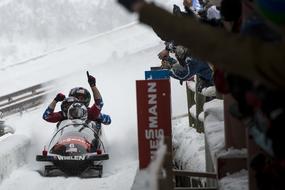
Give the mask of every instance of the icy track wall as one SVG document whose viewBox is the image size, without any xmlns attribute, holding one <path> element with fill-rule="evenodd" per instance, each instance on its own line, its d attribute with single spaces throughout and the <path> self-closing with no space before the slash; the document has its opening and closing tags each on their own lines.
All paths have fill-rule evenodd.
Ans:
<svg viewBox="0 0 285 190">
<path fill-rule="evenodd" d="M 3 179 L 7 177 L 12 171 L 18 168 L 26 163 L 26 153 L 31 143 L 28 137 L 27 137 L 23 135 L 10 135 L 1 141 L 0 150 L 0 184 L 2 183 Z"/>
</svg>

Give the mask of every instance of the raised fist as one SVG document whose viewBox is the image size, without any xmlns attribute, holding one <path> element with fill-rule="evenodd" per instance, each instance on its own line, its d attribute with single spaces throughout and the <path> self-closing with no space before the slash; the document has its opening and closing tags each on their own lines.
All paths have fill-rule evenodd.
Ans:
<svg viewBox="0 0 285 190">
<path fill-rule="evenodd" d="M 63 101 L 65 99 L 65 95 L 61 93 L 58 93 L 54 99 L 56 102 Z"/>
<path fill-rule="evenodd" d="M 88 82 L 90 86 L 91 87 L 97 86 L 96 85 L 96 78 L 94 76 L 90 75 L 89 74 L 88 70 L 87 73 Z"/>
</svg>

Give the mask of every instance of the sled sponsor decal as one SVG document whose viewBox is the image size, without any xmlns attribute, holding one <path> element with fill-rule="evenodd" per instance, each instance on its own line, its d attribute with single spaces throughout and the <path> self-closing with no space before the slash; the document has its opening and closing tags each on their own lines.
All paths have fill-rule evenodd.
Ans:
<svg viewBox="0 0 285 190">
<path fill-rule="evenodd" d="M 86 143 L 87 142 L 83 139 L 75 137 L 69 137 L 64 139 L 63 139 L 59 141 L 59 144 L 63 144 L 67 143 L 74 142 Z"/>
<path fill-rule="evenodd" d="M 57 144 L 63 144 L 61 145 L 68 144 L 77 144 L 81 145 L 87 149 L 90 147 L 90 143 L 89 143 L 84 139 L 80 137 L 66 137 L 68 138 L 64 138 L 60 140 L 59 141 Z M 68 146 L 71 148 L 74 148 L 72 147 Z"/>
<path fill-rule="evenodd" d="M 139 161 L 140 169 L 147 167 L 150 161 L 154 159 L 156 151 L 158 148 L 160 139 L 163 137 L 171 137 L 171 105 L 170 86 L 170 82 L 167 78 L 163 80 L 150 80 L 136 81 L 137 99 L 137 115 L 138 121 L 139 157 Z"/>
<path fill-rule="evenodd" d="M 77 156 L 65 156 L 57 155 L 58 160 L 85 160 L 85 155 Z"/>
<path fill-rule="evenodd" d="M 69 144 L 69 148 L 65 151 L 68 152 L 70 153 L 71 152 L 77 152 L 78 150 L 75 146 L 74 144 Z"/>
</svg>

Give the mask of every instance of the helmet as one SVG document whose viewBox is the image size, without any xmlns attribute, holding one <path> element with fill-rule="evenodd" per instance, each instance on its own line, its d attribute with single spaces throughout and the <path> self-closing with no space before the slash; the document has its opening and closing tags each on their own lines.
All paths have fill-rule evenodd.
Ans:
<svg viewBox="0 0 285 190">
<path fill-rule="evenodd" d="M 74 103 L 70 106 L 68 110 L 67 117 L 69 119 L 76 119 L 87 120 L 88 114 L 87 107 L 82 103 L 76 102 Z"/>
<path fill-rule="evenodd" d="M 79 102 L 77 98 L 73 97 L 68 97 L 64 99 L 61 104 L 61 109 L 65 117 L 66 115 L 67 117 L 67 112 L 71 104 L 76 103 L 74 102 Z"/>
<path fill-rule="evenodd" d="M 88 90 L 82 87 L 76 87 L 72 89 L 71 88 L 69 95 L 69 96 L 77 98 L 80 101 L 78 102 L 82 102 L 87 108 L 89 106 L 91 98 L 91 96 Z"/>
</svg>

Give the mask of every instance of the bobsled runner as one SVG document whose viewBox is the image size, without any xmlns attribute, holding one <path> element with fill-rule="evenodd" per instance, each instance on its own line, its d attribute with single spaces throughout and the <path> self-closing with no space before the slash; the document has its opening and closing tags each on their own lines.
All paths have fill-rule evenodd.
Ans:
<svg viewBox="0 0 285 190">
<path fill-rule="evenodd" d="M 99 126 L 93 122 L 85 123 L 87 122 L 78 119 L 74 120 L 65 120 L 58 124 L 57 129 L 52 138 L 47 148 L 48 149 L 44 148 L 41 155 L 36 155 L 36 161 L 43 162 L 50 162 L 50 165 L 45 165 L 44 171 L 40 171 L 41 175 L 46 176 L 57 176 L 61 175 L 68 176 L 77 176 L 85 178 L 90 177 L 102 177 L 103 171 L 103 167 L 102 162 L 109 159 L 109 155 L 106 153 L 104 145 L 101 139 L 101 127 L 97 127 Z"/>
</svg>

